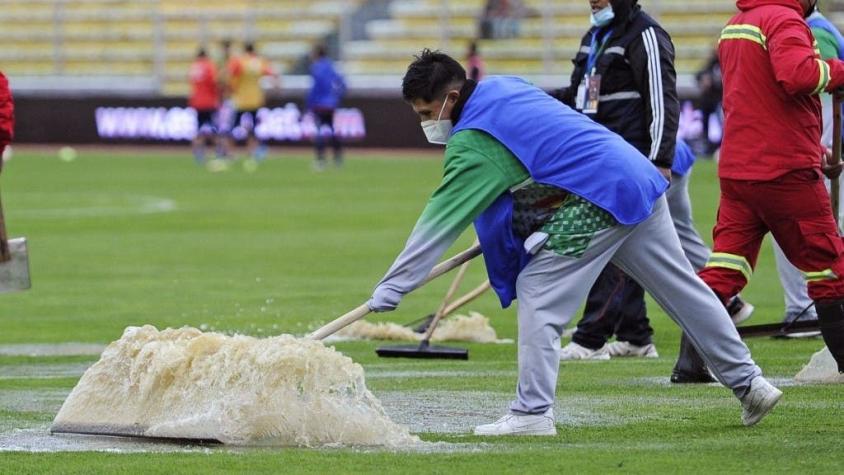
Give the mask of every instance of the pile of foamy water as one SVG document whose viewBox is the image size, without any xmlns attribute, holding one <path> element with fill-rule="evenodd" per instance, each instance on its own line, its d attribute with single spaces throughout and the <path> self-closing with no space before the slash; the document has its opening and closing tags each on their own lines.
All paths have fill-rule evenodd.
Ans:
<svg viewBox="0 0 844 475">
<path fill-rule="evenodd" d="M 264 339 L 208 333 L 189 327 L 159 331 L 152 325 L 128 327 L 120 340 L 111 343 L 104 351 L 99 361 L 87 370 L 60 409 L 52 427 L 94 427 L 126 432 L 127 428 L 143 436 L 218 440 L 226 444 L 290 446 L 375 446 L 398 448 L 421 443 L 419 439 L 387 417 L 380 402 L 366 387 L 363 368 L 346 356 L 316 341 L 285 335 Z"/>
<path fill-rule="evenodd" d="M 844 374 L 839 373 L 837 364 L 830 352 L 828 347 L 824 346 L 821 350 L 815 353 L 811 358 L 808 364 L 799 372 L 794 377 L 795 381 L 805 383 L 818 383 L 837 384 L 844 383 Z"/>
<path fill-rule="evenodd" d="M 458 315 L 442 320 L 432 335 L 431 341 L 460 341 L 484 343 L 497 342 L 497 335 L 488 318 L 477 312 L 470 312 L 468 316 L 464 315 Z M 336 335 L 341 338 L 356 339 L 415 341 L 420 341 L 425 335 L 415 332 L 410 328 L 395 323 L 387 322 L 372 323 L 362 320 L 358 321 L 342 329 Z"/>
</svg>

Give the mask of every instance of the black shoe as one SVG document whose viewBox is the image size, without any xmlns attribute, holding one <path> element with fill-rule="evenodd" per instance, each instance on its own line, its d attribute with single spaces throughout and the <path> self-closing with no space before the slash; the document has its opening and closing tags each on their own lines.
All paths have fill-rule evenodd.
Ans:
<svg viewBox="0 0 844 475">
<path fill-rule="evenodd" d="M 426 333 L 435 316 L 434 314 L 430 314 L 424 318 L 413 330 L 416 333 L 422 334 Z"/>
<path fill-rule="evenodd" d="M 670 379 L 671 383 L 710 383 L 716 381 L 709 372 L 704 361 L 698 353 L 685 333 L 683 333 L 681 338 L 679 355 L 671 374 Z"/>
<path fill-rule="evenodd" d="M 701 373 L 688 373 L 674 369 L 670 377 L 670 382 L 677 384 L 701 384 L 717 382 L 708 371 Z"/>
</svg>

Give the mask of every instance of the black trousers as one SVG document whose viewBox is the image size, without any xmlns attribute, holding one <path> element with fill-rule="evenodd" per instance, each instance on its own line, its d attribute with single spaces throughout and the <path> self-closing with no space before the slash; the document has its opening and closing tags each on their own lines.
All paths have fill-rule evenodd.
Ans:
<svg viewBox="0 0 844 475">
<path fill-rule="evenodd" d="M 642 346 L 652 343 L 653 330 L 647 317 L 644 296 L 644 289 L 635 281 L 613 264 L 608 264 L 604 269 L 591 289 L 588 296 L 584 313 L 571 340 L 580 345 L 594 350 L 601 348 L 614 334 L 618 340 L 625 341 L 638 346 Z"/>
</svg>

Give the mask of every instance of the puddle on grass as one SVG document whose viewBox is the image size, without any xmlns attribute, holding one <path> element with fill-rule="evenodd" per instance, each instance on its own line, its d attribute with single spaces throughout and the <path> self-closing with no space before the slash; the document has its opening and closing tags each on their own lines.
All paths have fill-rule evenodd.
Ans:
<svg viewBox="0 0 844 475">
<path fill-rule="evenodd" d="M 102 344 L 80 343 L 71 342 L 69 343 L 45 344 L 10 344 L 0 345 L 0 355 L 7 356 L 55 356 L 100 355 L 106 346 Z"/>
</svg>

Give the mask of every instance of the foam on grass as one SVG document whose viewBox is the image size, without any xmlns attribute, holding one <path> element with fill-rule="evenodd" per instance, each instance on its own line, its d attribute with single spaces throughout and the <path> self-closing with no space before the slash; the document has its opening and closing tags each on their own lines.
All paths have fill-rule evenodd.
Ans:
<svg viewBox="0 0 844 475">
<path fill-rule="evenodd" d="M 442 320 L 432 335 L 431 341 L 462 341 L 484 343 L 497 342 L 496 332 L 491 326 L 488 318 L 476 312 L 470 312 L 468 316 L 464 315 L 458 315 Z M 415 332 L 410 328 L 390 322 L 371 323 L 364 320 L 360 320 L 339 331 L 336 335 L 341 338 L 371 340 L 418 341 L 425 335 Z"/>
<path fill-rule="evenodd" d="M 844 374 L 839 373 L 837 365 L 826 345 L 821 350 L 815 353 L 811 358 L 808 364 L 795 375 L 794 380 L 803 383 L 818 383 L 837 384 L 844 383 Z"/>
<path fill-rule="evenodd" d="M 376 446 L 398 448 L 419 443 L 419 439 L 389 419 L 378 401 L 366 387 L 363 368 L 344 355 L 316 341 L 285 335 L 264 339 L 208 333 L 189 327 L 159 331 L 154 326 L 127 327 L 121 339 L 108 346 L 97 363 L 87 370 L 56 416 L 53 427 L 92 427 L 123 431 L 130 429 L 144 436 L 219 440 L 225 444 L 291 446 Z"/>
</svg>

